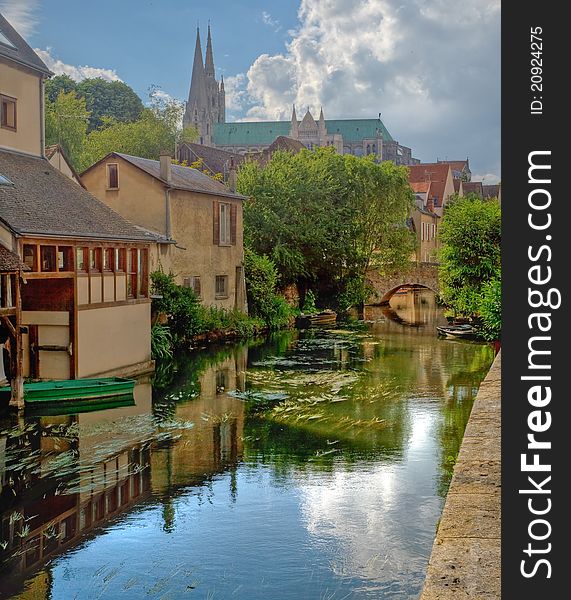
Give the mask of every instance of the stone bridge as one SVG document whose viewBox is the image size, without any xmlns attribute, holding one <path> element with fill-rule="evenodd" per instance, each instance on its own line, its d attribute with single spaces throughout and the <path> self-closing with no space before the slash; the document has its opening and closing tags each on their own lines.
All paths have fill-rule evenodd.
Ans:
<svg viewBox="0 0 571 600">
<path fill-rule="evenodd" d="M 374 291 L 367 304 L 374 305 L 387 304 L 394 293 L 400 288 L 404 286 L 421 286 L 432 290 L 437 294 L 439 293 L 438 270 L 438 263 L 413 262 L 408 270 L 393 276 L 385 277 L 379 274 L 378 271 L 371 269 L 367 275 L 367 279 L 372 286 Z"/>
</svg>

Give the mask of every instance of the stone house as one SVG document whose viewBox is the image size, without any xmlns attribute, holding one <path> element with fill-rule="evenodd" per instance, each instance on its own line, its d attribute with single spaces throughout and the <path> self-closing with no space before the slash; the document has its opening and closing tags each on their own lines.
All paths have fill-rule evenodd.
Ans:
<svg viewBox="0 0 571 600">
<path fill-rule="evenodd" d="M 174 273 L 176 283 L 193 288 L 196 294 L 205 305 L 214 305 L 229 310 L 246 310 L 243 238 L 243 196 L 231 191 L 224 184 L 193 168 L 172 164 L 170 156 L 165 154 L 158 161 L 116 153 L 110 153 L 81 174 L 81 179 L 86 188 L 103 202 L 139 227 L 160 238 L 151 248 L 151 269 Z"/>
<path fill-rule="evenodd" d="M 1 321 L 2 334 L 11 338 L 12 356 L 12 380 L 21 381 L 22 376 L 37 379 L 71 379 L 92 376 L 143 372 L 153 369 L 150 346 L 149 247 L 154 238 L 132 225 L 50 164 L 44 153 L 44 80 L 52 74 L 30 47 L 0 14 L 0 108 L 0 245 L 25 265 L 12 280 L 12 288 L 3 290 L 5 301 L 17 299 L 14 312 Z"/>
<path fill-rule="evenodd" d="M 439 247 L 438 240 L 438 226 L 440 218 L 434 211 L 433 199 L 431 195 L 431 182 L 418 182 L 410 184 L 415 196 L 416 204 L 411 216 L 412 224 L 412 228 L 416 235 L 417 241 L 415 256 L 416 262 L 437 262 L 437 255 Z"/>
</svg>

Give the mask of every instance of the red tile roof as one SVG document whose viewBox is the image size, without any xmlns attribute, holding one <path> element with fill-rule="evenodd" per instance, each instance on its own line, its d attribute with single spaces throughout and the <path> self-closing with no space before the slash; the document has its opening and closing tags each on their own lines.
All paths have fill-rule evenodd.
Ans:
<svg viewBox="0 0 571 600">
<path fill-rule="evenodd" d="M 436 198 L 433 204 L 437 207 L 442 206 L 444 198 L 443 199 L 447 179 L 450 168 L 449 164 L 439 163 L 422 163 L 417 165 L 409 166 L 409 181 L 411 184 L 415 183 L 430 182 L 430 198 Z"/>
</svg>

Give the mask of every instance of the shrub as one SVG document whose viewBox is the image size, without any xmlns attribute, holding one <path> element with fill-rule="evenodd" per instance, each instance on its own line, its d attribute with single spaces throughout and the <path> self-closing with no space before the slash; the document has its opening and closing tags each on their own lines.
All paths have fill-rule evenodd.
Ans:
<svg viewBox="0 0 571 600">
<path fill-rule="evenodd" d="M 482 323 L 482 330 L 484 338 L 489 341 L 499 340 L 501 336 L 502 319 L 501 312 L 501 280 L 499 276 L 486 283 L 483 287 L 483 292 L 479 302 L 478 308 Z"/>
<path fill-rule="evenodd" d="M 276 292 L 279 279 L 276 267 L 272 260 L 265 256 L 258 255 L 246 247 L 244 263 L 249 312 L 253 316 L 261 319 L 271 331 L 285 327 L 289 322 L 292 312 L 285 299 Z"/>
</svg>

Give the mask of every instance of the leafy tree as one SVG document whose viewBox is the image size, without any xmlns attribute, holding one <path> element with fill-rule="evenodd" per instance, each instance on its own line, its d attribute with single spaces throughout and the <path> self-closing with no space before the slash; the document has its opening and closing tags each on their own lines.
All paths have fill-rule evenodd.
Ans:
<svg viewBox="0 0 571 600">
<path fill-rule="evenodd" d="M 443 300 L 459 313 L 466 315 L 477 315 L 485 284 L 499 277 L 501 262 L 500 248 L 501 236 L 501 209 L 498 200 L 483 200 L 475 195 L 453 199 L 446 207 L 440 227 L 440 237 L 442 244 L 440 255 L 440 286 Z"/>
<path fill-rule="evenodd" d="M 59 143 L 75 168 L 80 167 L 80 157 L 87 139 L 87 131 L 89 116 L 89 112 L 86 108 L 85 99 L 77 97 L 74 91 L 67 92 L 61 91 L 53 102 L 48 99 L 45 105 L 45 121 L 46 141 L 47 145 Z"/>
<path fill-rule="evenodd" d="M 153 107 L 143 109 L 140 118 L 133 122 L 122 122 L 104 117 L 102 127 L 89 133 L 80 162 L 82 171 L 111 152 L 119 152 L 150 159 L 158 160 L 161 151 L 167 149 L 174 151 L 177 141 L 181 135 L 178 116 L 181 110 L 179 103 L 171 103 L 163 107 Z M 184 134 L 189 138 L 193 131 L 188 129 Z"/>
<path fill-rule="evenodd" d="M 68 93 L 77 91 L 77 84 L 69 75 L 64 74 L 62 75 L 58 75 L 46 81 L 45 86 L 45 91 L 46 99 L 54 103 L 60 92 Z"/>
<path fill-rule="evenodd" d="M 245 238 L 255 252 L 270 257 L 278 269 L 282 284 L 296 282 L 303 291 L 309 288 L 317 290 L 322 301 L 338 298 L 348 287 L 359 292 L 352 295 L 351 302 L 362 302 L 366 293 L 364 282 L 367 268 L 395 269 L 406 263 L 414 246 L 412 236 L 404 225 L 413 203 L 406 169 L 389 163 L 377 164 L 374 159 L 335 154 L 334 148 L 322 148 L 312 152 L 303 150 L 297 154 L 277 151 L 265 167 L 253 162 L 246 162 L 238 173 L 238 191 L 250 197 L 244 208 Z M 360 280 L 362 285 L 355 286 L 349 282 Z"/>
<path fill-rule="evenodd" d="M 501 314 L 502 310 L 501 299 L 501 279 L 499 275 L 483 285 L 482 295 L 479 300 L 478 309 L 482 322 L 482 329 L 484 338 L 489 341 L 499 340 L 501 336 L 501 331 L 502 321 Z"/>
<path fill-rule="evenodd" d="M 130 86 L 120 81 L 108 81 L 101 78 L 82 79 L 77 85 L 76 90 L 78 95 L 86 99 L 86 106 L 91 114 L 89 126 L 90 131 L 102 126 L 106 118 L 110 118 L 120 122 L 133 122 L 140 117 L 144 107 L 142 101 Z"/>
</svg>

